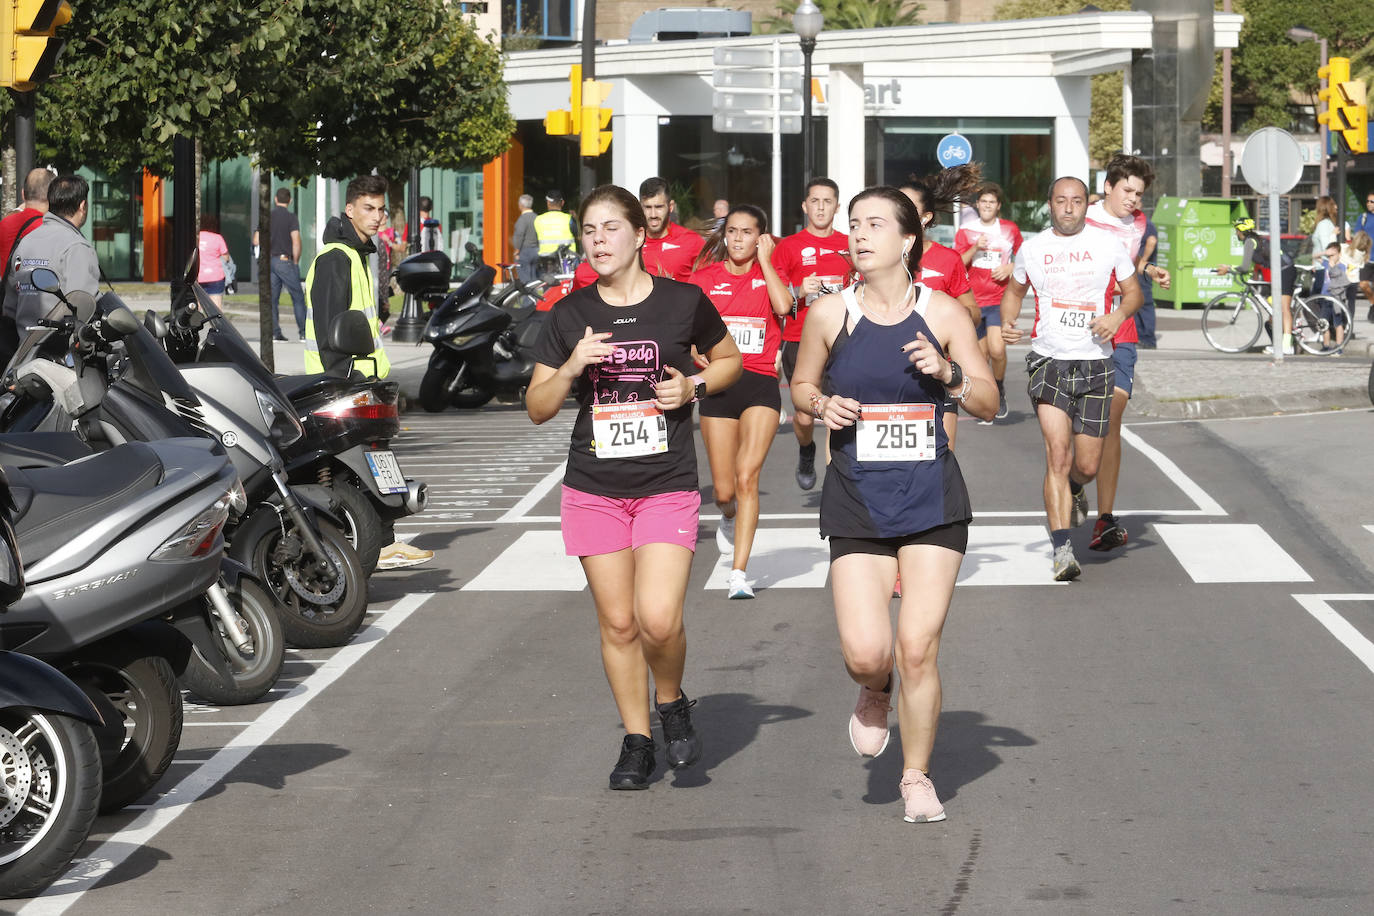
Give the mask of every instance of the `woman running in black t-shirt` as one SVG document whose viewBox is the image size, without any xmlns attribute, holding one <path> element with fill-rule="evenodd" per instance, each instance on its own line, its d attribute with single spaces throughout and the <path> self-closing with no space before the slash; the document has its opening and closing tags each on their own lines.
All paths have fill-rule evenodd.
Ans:
<svg viewBox="0 0 1374 916">
<path fill-rule="evenodd" d="M 728 599 L 750 599 L 755 596 L 745 574 L 759 518 L 759 475 L 779 425 L 781 399 L 778 386 L 776 362 L 782 335 L 781 316 L 791 314 L 793 296 L 770 262 L 774 246 L 763 210 L 743 203 L 730 209 L 723 227 L 708 240 L 690 278 L 719 310 L 743 357 L 744 370 L 740 381 L 727 391 L 705 398 L 699 406 L 701 431 L 710 464 L 715 501 L 722 515 L 716 538 L 719 551 L 733 557 L 727 587 Z"/>
<path fill-rule="evenodd" d="M 621 187 L 609 185 L 596 188 L 583 203 L 578 219 L 583 248 L 598 277 L 596 283 L 571 293 L 554 308 L 535 352 L 536 366 L 525 400 L 530 418 L 540 424 L 556 416 L 570 392 L 579 401 L 560 504 L 566 552 L 581 559 L 597 611 L 604 668 L 626 731 L 617 763 L 610 776 L 611 789 L 645 789 L 656 764 L 647 697 L 650 670 L 671 768 L 686 767 L 699 759 L 701 748 L 681 685 L 686 652 L 683 607 L 697 532 L 700 505 L 690 404 L 733 383 L 742 371 L 740 354 L 718 313 L 697 287 L 646 273 L 640 256 L 648 228 L 639 199 Z M 710 366 L 693 376 L 692 347 L 710 357 Z"/>
</svg>

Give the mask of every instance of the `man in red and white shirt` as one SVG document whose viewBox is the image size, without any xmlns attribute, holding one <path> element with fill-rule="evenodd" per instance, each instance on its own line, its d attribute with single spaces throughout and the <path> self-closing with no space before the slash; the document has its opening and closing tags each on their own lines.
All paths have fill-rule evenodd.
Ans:
<svg viewBox="0 0 1374 916">
<path fill-rule="evenodd" d="M 1108 433 L 1104 445 L 1099 473 L 1096 479 L 1098 518 L 1089 545 L 1091 549 L 1105 551 L 1124 546 L 1127 541 L 1127 533 L 1112 512 L 1118 484 L 1122 457 L 1121 436 L 1122 418 L 1132 391 L 1137 352 L 1138 334 L 1136 322 L 1132 319 L 1123 322 L 1115 337 L 1113 350 L 1114 380 Z M 1107 231 L 1121 244 L 1128 257 L 1135 259 L 1146 231 L 1147 216 L 1137 207 L 1154 178 L 1151 166 L 1139 157 L 1118 154 L 1107 163 L 1104 198 L 1088 207 L 1087 224 Z M 1145 264 L 1148 275 L 1167 290 L 1171 279 L 1168 271 L 1155 265 Z M 1086 496 L 1081 500 L 1086 510 Z"/>
<path fill-rule="evenodd" d="M 781 240 L 773 253 L 772 262 L 781 278 L 790 288 L 796 302 L 794 315 L 784 324 L 782 340 L 782 365 L 790 385 L 806 316 L 812 302 L 819 296 L 842 288 L 851 270 L 847 257 L 848 240 L 846 235 L 835 230 L 833 224 L 838 208 L 839 186 L 830 178 L 816 177 L 809 181 L 801 206 L 807 223 L 802 230 Z M 814 421 L 807 411 L 797 411 L 794 416 L 794 431 L 800 447 L 796 478 L 801 489 L 811 490 L 816 482 L 815 464 Z"/>
<path fill-rule="evenodd" d="M 1016 325 L 1023 298 L 1030 289 L 1035 294 L 1035 313 L 1027 366 L 1030 377 L 1028 388 L 1046 445 L 1047 469 L 1044 485 L 1044 496 L 1053 549 L 1053 577 L 1059 581 L 1071 580 L 1081 573 L 1070 542 L 1071 529 L 1081 521 L 1082 504 L 1074 495 L 1097 475 L 1108 428 L 1114 371 L 1111 359 L 1113 337 L 1143 304 L 1132 258 L 1109 232 L 1086 225 L 1087 187 L 1078 177 L 1056 179 L 1049 192 L 1051 229 L 1040 233 L 1020 247 L 1001 307 L 1002 335 L 1006 343 L 1017 343 L 1023 335 Z"/>
<path fill-rule="evenodd" d="M 1001 301 L 1011 275 L 1013 261 L 1023 241 L 1019 228 L 1012 221 L 1000 218 L 1004 195 L 999 185 L 988 181 L 979 187 L 976 200 L 977 222 L 968 223 L 956 233 L 954 247 L 961 256 L 968 272 L 975 299 L 984 318 L 978 327 L 979 343 L 988 359 L 999 389 L 999 408 L 996 419 L 1006 418 L 1008 411 L 1004 388 L 1006 365 L 1006 350 L 1000 334 L 993 330 L 1001 324 Z"/>
</svg>

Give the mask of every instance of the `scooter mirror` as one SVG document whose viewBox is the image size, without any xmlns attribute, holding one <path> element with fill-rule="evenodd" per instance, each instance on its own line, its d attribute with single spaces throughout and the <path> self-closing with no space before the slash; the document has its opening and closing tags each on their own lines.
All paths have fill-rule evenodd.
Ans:
<svg viewBox="0 0 1374 916">
<path fill-rule="evenodd" d="M 52 294 L 61 294 L 61 286 L 60 279 L 54 271 L 45 267 L 33 268 L 30 275 L 33 286 L 40 291 Z"/>
<path fill-rule="evenodd" d="M 97 310 L 97 304 L 95 298 L 83 290 L 77 290 L 68 294 L 66 299 L 67 303 L 75 312 L 77 319 L 83 323 L 91 321 Z"/>
<path fill-rule="evenodd" d="M 164 319 L 154 309 L 148 309 L 145 314 L 143 324 L 144 326 L 156 339 L 161 340 L 165 338 L 168 332 L 168 327 Z"/>
<path fill-rule="evenodd" d="M 121 338 L 130 336 L 137 333 L 142 326 L 134 314 L 126 307 L 120 307 L 110 311 L 103 322 Z"/>
<path fill-rule="evenodd" d="M 349 310 L 336 318 L 330 327 L 329 338 L 326 342 L 326 348 L 354 356 L 364 356 L 371 353 L 375 348 L 372 332 L 366 317 L 361 311 Z"/>
</svg>

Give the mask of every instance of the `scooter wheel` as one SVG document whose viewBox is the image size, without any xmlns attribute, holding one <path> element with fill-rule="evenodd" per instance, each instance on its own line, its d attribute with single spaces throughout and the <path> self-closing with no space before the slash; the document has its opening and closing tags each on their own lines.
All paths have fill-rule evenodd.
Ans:
<svg viewBox="0 0 1374 916">
<path fill-rule="evenodd" d="M 36 896 L 65 870 L 90 833 L 100 800 L 101 784 L 100 752 L 89 725 L 65 715 L 8 708 L 0 710 L 0 769 L 5 775 L 5 791 L 0 809 L 0 899 Z"/>
<path fill-rule="evenodd" d="M 169 662 L 133 638 L 114 637 L 87 647 L 60 669 L 91 698 L 104 719 L 104 725 L 94 729 L 101 750 L 103 785 L 99 811 L 104 814 L 116 811 L 141 798 L 160 781 L 179 746 L 183 721 L 182 699 L 176 676 Z"/>
<path fill-rule="evenodd" d="M 316 484 L 296 485 L 295 490 L 301 496 L 310 495 L 320 502 L 328 504 L 344 523 L 344 533 L 356 551 L 365 573 L 370 576 L 376 570 L 381 549 L 391 541 L 383 539 L 383 529 L 387 528 L 373 503 L 360 489 L 347 479 L 335 477 L 333 485 L 327 487 Z"/>
<path fill-rule="evenodd" d="M 257 584 L 244 577 L 236 589 L 227 589 L 229 600 L 236 610 L 250 643 L 248 651 L 240 650 L 224 630 L 224 625 L 210 607 L 208 597 L 199 599 L 206 605 L 216 648 L 221 652 L 233 679 L 227 683 L 197 649 L 192 651 L 180 679 L 183 687 L 198 698 L 213 705 L 224 706 L 242 705 L 254 702 L 264 696 L 276 683 L 284 662 L 285 638 L 274 600 Z"/>
</svg>

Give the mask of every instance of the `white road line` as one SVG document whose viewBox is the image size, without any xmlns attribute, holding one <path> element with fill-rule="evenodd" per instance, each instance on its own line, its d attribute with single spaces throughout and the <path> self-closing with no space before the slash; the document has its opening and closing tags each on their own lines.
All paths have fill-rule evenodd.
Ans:
<svg viewBox="0 0 1374 916">
<path fill-rule="evenodd" d="M 1123 441 L 1129 443 L 1149 459 L 1189 497 L 1193 500 L 1201 514 L 1223 516 L 1227 515 L 1226 511 L 1170 459 L 1157 449 L 1145 442 L 1140 436 L 1123 425 L 1122 430 Z"/>
<path fill-rule="evenodd" d="M 551 471 L 514 506 L 499 519 L 503 522 L 512 522 L 521 520 L 529 510 L 541 500 L 556 485 L 563 479 L 566 469 L 566 460 Z"/>
<path fill-rule="evenodd" d="M 1154 530 L 1195 583 L 1309 582 L 1313 580 L 1300 566 L 1261 526 L 1254 524 L 1185 524 L 1155 523 Z"/>
<path fill-rule="evenodd" d="M 1374 525 L 1364 525 L 1363 527 L 1372 534 L 1374 534 Z"/>
<path fill-rule="evenodd" d="M 756 536 L 749 563 L 749 581 L 756 588 L 824 588 L 828 578 L 830 558 L 828 544 L 820 539 L 817 527 L 807 528 L 760 528 Z M 707 591 L 722 591 L 726 588 L 733 561 L 732 555 L 716 555 L 714 567 L 703 588 Z M 716 553 L 714 538 L 710 537 L 697 552 L 706 557 Z"/>
<path fill-rule="evenodd" d="M 556 531 L 526 531 L 460 590 L 467 591 L 580 591 L 588 586 L 579 559 L 566 555 L 561 533 Z M 531 582 L 531 570 L 538 570 L 537 584 Z"/>
<path fill-rule="evenodd" d="M 1328 595 L 1294 594 L 1293 598 L 1303 607 L 1370 670 L 1374 673 L 1374 644 L 1347 620 L 1331 607 L 1331 601 L 1374 601 L 1374 594 L 1342 594 Z"/>
<path fill-rule="evenodd" d="M 67 911 L 89 890 L 185 812 L 191 804 L 216 785 L 300 711 L 338 679 L 433 595 L 428 594 L 407 594 L 354 636 L 353 640 L 324 662 L 320 669 L 292 689 L 289 694 L 273 702 L 251 725 L 243 730 L 205 762 L 173 786 L 126 827 L 113 834 L 90 855 L 74 862 L 69 872 L 79 877 L 60 879 L 18 912 L 17 916 L 57 916 Z"/>
</svg>

